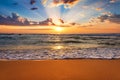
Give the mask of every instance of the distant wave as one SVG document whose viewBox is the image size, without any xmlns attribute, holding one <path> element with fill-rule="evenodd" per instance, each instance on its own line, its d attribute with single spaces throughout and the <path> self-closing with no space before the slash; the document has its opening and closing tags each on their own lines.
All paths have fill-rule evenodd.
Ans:
<svg viewBox="0 0 120 80">
<path fill-rule="evenodd" d="M 120 34 L 35 34 L 37 35 L 33 34 L 0 34 L 0 46 L 9 45 L 46 45 L 48 46 L 54 44 L 52 45 L 57 44 L 63 44 L 68 45 L 66 44 L 73 43 L 70 45 L 75 45 L 73 44 L 77 45 L 84 44 L 89 44 L 104 45 L 115 45 L 120 46 Z"/>
</svg>

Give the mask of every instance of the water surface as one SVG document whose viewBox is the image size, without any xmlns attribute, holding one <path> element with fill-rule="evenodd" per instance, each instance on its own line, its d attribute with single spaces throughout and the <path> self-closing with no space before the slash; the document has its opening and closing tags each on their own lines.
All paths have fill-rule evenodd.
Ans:
<svg viewBox="0 0 120 80">
<path fill-rule="evenodd" d="M 0 37 L 0 49 L 38 49 L 45 48 L 52 49 L 69 48 L 85 48 L 102 47 L 120 47 L 120 34 L 67 34 L 69 35 L 61 34 L 1 34 Z"/>
</svg>

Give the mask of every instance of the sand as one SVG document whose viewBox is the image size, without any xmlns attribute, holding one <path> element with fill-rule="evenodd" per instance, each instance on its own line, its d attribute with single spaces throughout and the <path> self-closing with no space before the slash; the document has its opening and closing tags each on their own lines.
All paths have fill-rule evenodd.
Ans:
<svg viewBox="0 0 120 80">
<path fill-rule="evenodd" d="M 7 61 L 0 61 L 0 80 L 120 80 L 120 61 L 119 59 L 115 60 L 109 60 L 91 59 L 76 59 L 74 60 L 25 60 Z"/>
</svg>

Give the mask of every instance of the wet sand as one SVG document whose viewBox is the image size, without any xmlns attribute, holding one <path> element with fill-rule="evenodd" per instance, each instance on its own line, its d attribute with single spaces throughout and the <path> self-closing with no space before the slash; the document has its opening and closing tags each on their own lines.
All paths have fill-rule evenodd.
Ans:
<svg viewBox="0 0 120 80">
<path fill-rule="evenodd" d="M 73 60 L 37 60 L 39 61 L 32 60 L 28 60 L 4 61 L 1 60 L 0 63 L 0 80 L 120 80 L 120 59 L 118 60 L 109 60 L 85 59 L 77 59 Z"/>
</svg>

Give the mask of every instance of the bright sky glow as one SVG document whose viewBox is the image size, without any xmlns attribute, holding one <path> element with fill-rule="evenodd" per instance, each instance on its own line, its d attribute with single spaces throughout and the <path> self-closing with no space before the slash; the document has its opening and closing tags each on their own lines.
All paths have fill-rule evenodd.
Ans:
<svg viewBox="0 0 120 80">
<path fill-rule="evenodd" d="M 64 29 L 61 27 L 55 27 L 55 31 L 60 32 Z"/>
</svg>

